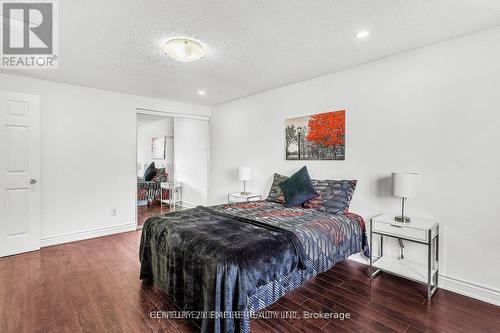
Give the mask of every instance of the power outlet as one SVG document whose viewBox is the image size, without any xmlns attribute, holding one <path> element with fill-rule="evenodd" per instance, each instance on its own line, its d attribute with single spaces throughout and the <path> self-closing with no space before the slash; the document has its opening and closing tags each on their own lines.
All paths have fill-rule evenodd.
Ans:
<svg viewBox="0 0 500 333">
<path fill-rule="evenodd" d="M 118 214 L 118 210 L 116 208 L 112 208 L 111 211 L 111 216 L 117 216 Z"/>
</svg>

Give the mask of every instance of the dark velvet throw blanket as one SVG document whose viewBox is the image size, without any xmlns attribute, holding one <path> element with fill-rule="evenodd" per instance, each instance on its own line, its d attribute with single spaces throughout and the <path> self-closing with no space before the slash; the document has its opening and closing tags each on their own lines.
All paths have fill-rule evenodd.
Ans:
<svg viewBox="0 0 500 333">
<path fill-rule="evenodd" d="M 228 214 L 206 207 L 197 207 L 193 209 L 173 213 L 148 219 L 143 228 L 140 249 L 141 270 L 140 279 L 152 279 L 156 285 L 166 292 L 184 311 L 214 311 L 219 314 L 223 314 L 224 318 L 203 319 L 199 323 L 203 332 L 233 332 L 238 326 L 237 312 L 246 310 L 248 297 L 259 287 L 304 267 L 307 259 L 302 243 L 295 233 L 279 226 Z"/>
</svg>

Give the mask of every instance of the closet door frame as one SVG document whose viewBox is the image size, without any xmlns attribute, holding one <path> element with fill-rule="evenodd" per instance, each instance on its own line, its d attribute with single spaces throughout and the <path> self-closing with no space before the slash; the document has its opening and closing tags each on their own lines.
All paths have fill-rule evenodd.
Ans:
<svg viewBox="0 0 500 333">
<path fill-rule="evenodd" d="M 179 113 L 168 111 L 156 109 L 144 108 L 136 108 L 136 117 L 138 113 L 139 114 L 152 115 L 163 117 L 181 118 L 185 118 L 201 120 L 207 121 L 208 130 L 207 131 L 207 194 L 206 192 L 207 199 L 207 203 L 210 204 L 211 200 L 211 176 L 210 178 L 211 172 L 211 139 L 211 120 L 210 116 L 206 116 L 202 115 L 186 113 Z M 136 226 L 137 224 L 137 187 L 134 193 L 136 203 L 135 208 L 135 214 Z M 136 127 L 135 154 L 137 154 L 137 125 Z M 134 161 L 134 167 L 136 170 L 137 166 L 136 161 Z M 138 226 L 138 230 L 142 228 L 142 226 Z M 174 136 L 174 142 L 175 140 L 175 134 Z M 175 176 L 175 170 L 174 172 L 174 178 Z M 175 166 L 175 159 L 174 164 Z"/>
</svg>

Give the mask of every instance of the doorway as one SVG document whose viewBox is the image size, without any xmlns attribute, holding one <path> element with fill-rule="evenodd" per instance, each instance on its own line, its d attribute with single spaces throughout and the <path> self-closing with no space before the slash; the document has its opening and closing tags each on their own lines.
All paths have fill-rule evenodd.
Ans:
<svg viewBox="0 0 500 333">
<path fill-rule="evenodd" d="M 176 204 L 172 205 L 168 202 L 169 196 L 167 185 L 175 179 L 174 172 L 174 117 L 167 116 L 138 113 L 136 115 L 136 128 L 137 132 L 136 139 L 137 199 L 137 226 L 141 227 L 148 218 L 153 216 L 166 214 L 182 206 Z"/>
<path fill-rule="evenodd" d="M 137 172 L 137 200 L 136 215 L 138 228 L 142 228 L 145 221 L 152 216 L 162 215 L 177 211 L 208 204 L 208 162 L 209 132 L 209 122 L 207 117 L 174 114 L 149 110 L 137 109 L 137 130 L 136 166 Z"/>
</svg>

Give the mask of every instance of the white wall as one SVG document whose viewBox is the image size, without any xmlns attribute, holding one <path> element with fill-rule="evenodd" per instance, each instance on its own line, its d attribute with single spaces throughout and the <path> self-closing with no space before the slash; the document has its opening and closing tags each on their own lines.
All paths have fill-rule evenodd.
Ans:
<svg viewBox="0 0 500 333">
<path fill-rule="evenodd" d="M 167 101 L 39 80 L 10 75 L 0 74 L 0 89 L 40 95 L 41 131 L 41 226 L 42 244 L 49 244 L 135 227 L 136 189 L 136 108 L 156 109 L 172 112 L 209 115 L 210 109 L 206 107 Z M 117 208 L 118 216 L 111 216 L 111 208 Z"/>
<path fill-rule="evenodd" d="M 171 117 L 167 117 L 153 122 L 142 125 L 137 128 L 137 162 L 141 167 L 138 171 L 137 175 L 140 177 L 144 176 L 145 164 L 147 168 L 151 162 L 155 162 L 155 167 L 160 168 L 165 167 L 169 175 L 169 179 L 173 172 L 174 160 L 174 138 L 173 140 L 174 132 L 174 119 Z M 166 145 L 166 159 L 152 159 L 151 154 L 151 149 L 152 139 L 158 137 L 167 136 Z"/>
<path fill-rule="evenodd" d="M 420 196 L 408 201 L 408 215 L 433 217 L 441 223 L 441 262 L 442 284 L 452 289 L 462 283 L 474 293 L 486 293 L 483 299 L 500 296 L 500 253 L 496 245 L 500 231 L 499 214 L 497 202 L 500 197 L 500 130 L 500 27 L 416 50 L 325 76 L 259 94 L 217 106 L 212 109 L 212 203 L 224 202 L 228 192 L 240 190 L 236 169 L 244 164 L 253 167 L 255 177 L 249 184 L 250 190 L 267 194 L 274 172 L 290 174 L 305 164 L 314 179 L 359 179 L 358 185 L 350 209 L 367 217 L 381 211 L 398 212 L 400 201 L 390 195 L 390 172 L 395 171 L 412 171 L 420 173 Z M 285 118 L 337 110 L 346 108 L 346 161 L 286 161 L 284 157 L 284 122 Z M 410 255 L 418 250 L 409 246 Z"/>
</svg>

